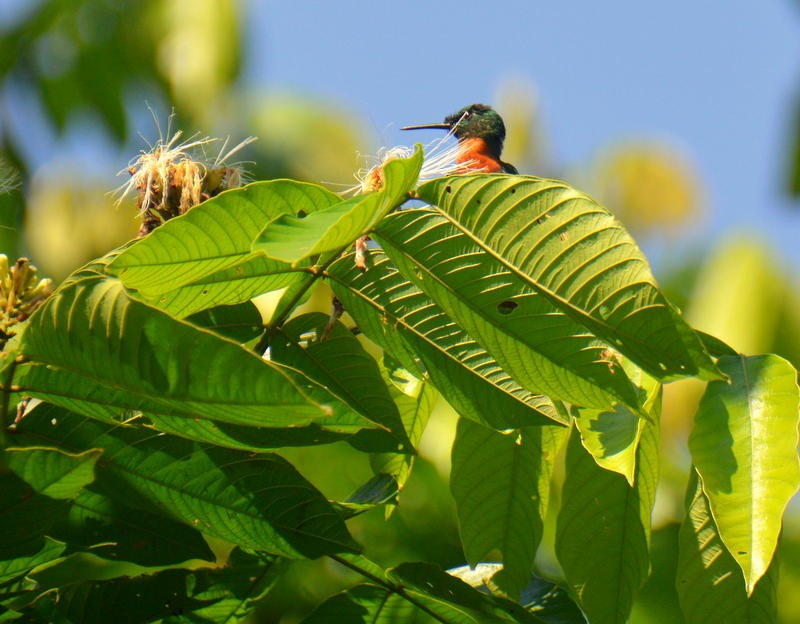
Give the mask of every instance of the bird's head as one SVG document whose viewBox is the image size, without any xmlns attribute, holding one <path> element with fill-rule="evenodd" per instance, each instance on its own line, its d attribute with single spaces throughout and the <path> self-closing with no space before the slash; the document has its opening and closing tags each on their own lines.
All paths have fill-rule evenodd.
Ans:
<svg viewBox="0 0 800 624">
<path fill-rule="evenodd" d="M 481 138 L 500 152 L 506 133 L 503 121 L 499 114 L 489 106 L 484 104 L 472 104 L 461 109 L 445 118 L 443 123 L 408 126 L 401 129 L 406 130 L 439 128 L 449 130 L 460 141 L 471 138 Z"/>
</svg>

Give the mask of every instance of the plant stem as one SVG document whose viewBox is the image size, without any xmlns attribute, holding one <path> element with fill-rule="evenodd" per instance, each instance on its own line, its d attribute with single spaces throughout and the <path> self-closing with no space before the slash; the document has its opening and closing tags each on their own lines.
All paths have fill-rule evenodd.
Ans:
<svg viewBox="0 0 800 624">
<path fill-rule="evenodd" d="M 401 585 L 397 585 L 385 579 L 378 577 L 352 561 L 337 555 L 328 555 L 329 558 L 346 567 L 360 574 L 370 581 L 398 595 L 435 620 L 444 624 L 448 624 L 449 621 L 431 610 L 425 605 L 414 597 L 408 594 Z"/>
<path fill-rule="evenodd" d="M 8 411 L 10 406 L 11 392 L 11 387 L 15 370 L 18 363 L 15 357 L 9 365 L 7 371 L 3 384 L 0 388 L 2 395 L 0 398 L 0 449 L 5 449 L 7 445 L 7 435 L 6 435 L 9 418 Z"/>
<path fill-rule="evenodd" d="M 263 355 L 269 344 L 269 340 L 272 333 L 275 329 L 282 326 L 294 310 L 298 303 L 309 289 L 313 286 L 320 277 L 323 277 L 328 267 L 344 253 L 351 246 L 348 245 L 331 253 L 329 257 L 320 265 L 314 265 L 306 269 L 309 274 L 305 283 L 298 287 L 295 293 L 289 300 L 282 304 L 280 308 L 276 309 L 269 323 L 265 325 L 264 330 L 259 340 L 254 349 L 259 355 Z"/>
</svg>

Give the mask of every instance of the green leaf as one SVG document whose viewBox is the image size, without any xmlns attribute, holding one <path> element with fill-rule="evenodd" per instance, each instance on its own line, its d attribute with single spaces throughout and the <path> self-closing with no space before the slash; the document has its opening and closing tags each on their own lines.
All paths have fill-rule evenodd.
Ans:
<svg viewBox="0 0 800 624">
<path fill-rule="evenodd" d="M 0 559 L 0 584 L 4 583 L 27 574 L 36 567 L 53 561 L 59 558 L 65 549 L 67 544 L 45 536 L 40 550 L 29 555 L 24 555 L 12 558 L 6 559 L 4 554 L 2 561 Z"/>
<path fill-rule="evenodd" d="M 382 377 L 377 363 L 373 357 L 367 353 L 357 338 L 345 326 L 338 322 L 328 327 L 329 319 L 325 314 L 311 312 L 292 319 L 272 335 L 270 342 L 270 360 L 292 367 L 326 388 L 361 415 L 391 432 L 398 444 L 398 450 L 414 453 L 413 448 L 404 428 L 397 408 Z"/>
<path fill-rule="evenodd" d="M 463 546 L 467 561 L 473 566 L 484 560 L 502 560 L 503 568 L 493 580 L 510 598 L 517 599 L 529 581 L 535 556 L 543 531 L 553 465 L 567 429 L 558 425 L 525 428 L 502 434 L 462 418 L 458 423 L 455 440 L 452 449 L 452 470 L 450 478 L 450 488 L 456 503 Z"/>
<path fill-rule="evenodd" d="M 376 229 L 375 237 L 403 275 L 435 301 L 443 311 L 489 352 L 512 377 L 529 390 L 575 404 L 604 408 L 620 401 L 637 408 L 637 394 L 623 370 L 612 371 L 603 356 L 609 347 L 531 288 L 530 280 L 511 271 L 479 242 L 432 209 L 404 210 L 389 217 Z"/>
<path fill-rule="evenodd" d="M 564 589 L 553 583 L 537 576 L 531 575 L 527 584 L 523 591 L 519 601 L 526 609 L 548 624 L 586 624 L 586 620 L 577 605 L 572 600 Z M 496 576 L 504 567 L 498 563 L 482 563 L 472 568 L 468 566 L 462 566 L 448 570 L 448 573 L 462 580 L 471 586 L 486 592 L 494 593 L 493 581 Z"/>
<path fill-rule="evenodd" d="M 391 474 L 377 474 L 359 488 L 344 501 L 333 503 L 345 517 L 349 518 L 369 510 L 379 505 L 387 504 L 396 500 L 399 489 L 397 480 Z"/>
<path fill-rule="evenodd" d="M 156 416 L 149 413 L 148 418 L 156 430 L 178 436 L 187 439 L 232 449 L 256 452 L 272 451 L 284 447 L 306 446 L 328 444 L 353 438 L 365 430 L 351 426 L 348 418 L 332 419 L 326 428 L 314 423 L 307 426 L 293 427 L 258 427 L 191 419 L 180 416 Z M 395 447 L 394 441 L 387 435 L 388 440 L 382 440 L 389 449 Z"/>
<path fill-rule="evenodd" d="M 20 446 L 38 446 L 57 437 L 64 447 L 79 451 L 89 448 L 105 449 L 103 462 L 97 465 L 96 486 L 102 493 L 124 492 L 124 504 L 153 513 L 162 514 L 214 536 L 245 548 L 295 558 L 314 557 L 337 552 L 351 551 L 357 548 L 340 518 L 324 497 L 285 460 L 274 454 L 255 455 L 216 448 L 208 448 L 173 437 L 156 435 L 146 430 L 100 423 L 64 412 L 54 422 L 49 412 L 36 409 L 25 417 L 16 436 Z"/>
<path fill-rule="evenodd" d="M 203 203 L 177 218 L 170 220 L 131 246 L 110 263 L 108 270 L 120 278 L 127 287 L 137 289 L 147 298 L 153 298 L 208 278 L 215 273 L 255 258 L 250 247 L 265 224 L 283 214 L 311 213 L 341 201 L 339 197 L 320 186 L 287 180 L 275 180 L 254 183 L 239 189 L 228 191 Z M 221 287 L 226 288 L 227 281 L 221 281 Z M 270 263 L 273 272 L 278 266 Z M 224 301 L 215 301 L 212 306 Z"/>
<path fill-rule="evenodd" d="M 126 504 L 126 492 L 103 486 L 102 482 L 91 489 L 84 489 L 74 501 L 66 518 L 53 526 L 52 535 L 68 543 L 70 551 L 90 550 L 105 559 L 129 562 L 146 567 L 175 565 L 191 560 L 214 561 L 214 556 L 200 532 L 192 527 Z M 49 412 L 56 415 L 59 408 L 50 408 Z"/>
<path fill-rule="evenodd" d="M 585 408 L 571 408 L 584 447 L 592 456 L 600 467 L 624 475 L 630 486 L 634 485 L 637 451 L 639 441 L 646 422 L 642 416 L 632 412 L 623 405 L 617 405 L 614 410 L 593 410 Z M 617 359 L 609 360 L 609 366 L 622 367 L 630 370 L 630 378 L 635 381 L 642 397 L 642 410 L 645 416 L 655 423 L 659 419 L 661 408 L 661 384 L 626 360 L 621 362 Z"/>
<path fill-rule="evenodd" d="M 325 600 L 304 620 L 302 624 L 385 624 L 407 622 L 418 624 L 441 621 L 422 616 L 412 603 L 385 588 L 372 585 L 360 585 Z"/>
<path fill-rule="evenodd" d="M 30 361 L 16 368 L 15 381 L 21 391 L 96 418 L 107 419 L 125 410 L 139 410 L 159 415 L 209 419 L 222 422 L 263 427 L 282 427 L 306 425 L 316 420 L 338 426 L 342 409 L 351 423 L 357 418 L 326 391 L 295 371 L 266 361 L 237 344 L 189 324 L 176 320 L 153 308 L 130 298 L 116 279 L 87 278 L 73 283 L 55 293 L 31 318 L 20 351 Z M 371 426 L 363 418 L 360 426 Z"/>
<path fill-rule="evenodd" d="M 361 331 L 395 358 L 415 376 L 429 378 L 438 391 L 461 415 L 494 428 L 503 429 L 529 425 L 547 424 L 561 419 L 549 401 L 524 389 L 505 372 L 492 357 L 448 317 L 421 291 L 402 277 L 381 252 L 371 251 L 367 271 L 361 272 L 354 264 L 351 255 L 345 256 L 328 268 L 332 288 Z"/>
<path fill-rule="evenodd" d="M 227 305 L 219 306 L 196 313 L 185 320 L 190 323 L 210 330 L 222 336 L 249 347 L 259 339 L 263 330 L 263 323 L 261 314 L 256 306 L 250 300 L 236 305 Z"/>
<path fill-rule="evenodd" d="M 436 399 L 438 395 L 430 383 L 416 378 L 400 366 L 391 356 L 384 354 L 382 371 L 393 399 L 399 411 L 403 426 L 413 448 L 417 448 L 427 424 Z M 411 472 L 415 458 L 413 455 L 398 453 L 373 453 L 370 457 L 370 463 L 373 470 L 377 475 L 393 475 L 398 491 L 403 488 Z M 395 507 L 387 507 L 387 518 L 393 511 Z"/>
<path fill-rule="evenodd" d="M 724 356 L 719 359 L 719 368 L 729 376 L 730 382 L 716 381 L 709 384 L 699 406 L 689 444 L 693 460 L 722 541 L 743 571 L 748 593 L 752 592 L 756 583 L 767 570 L 776 548 L 785 509 L 800 484 L 800 462 L 798 458 L 798 407 L 800 403 L 796 370 L 786 360 L 774 355 L 759 356 Z"/>
<path fill-rule="evenodd" d="M 18 567 L 22 560 L 36 558 L 50 551 L 48 547 L 52 547 L 46 537 L 56 522 L 68 512 L 69 504 L 64 500 L 58 500 L 36 493 L 30 485 L 11 472 L 0 473 L 0 543 L 0 559 L 13 567 Z M 12 563 L 17 558 L 18 563 Z"/>
<path fill-rule="evenodd" d="M 110 614 L 114 614 L 114 621 L 123 624 L 136 624 L 141 622 L 170 621 L 175 617 L 189 614 L 208 603 L 186 596 L 186 585 L 189 572 L 184 570 L 174 571 L 165 571 L 155 575 L 116 579 L 103 582 L 87 581 L 60 586 L 57 591 L 44 593 L 24 613 L 35 622 L 80 622 L 84 624 L 106 624 Z"/>
<path fill-rule="evenodd" d="M 422 149 L 418 146 L 410 157 L 390 160 L 383 167 L 383 185 L 380 191 L 358 196 L 313 213 L 305 214 L 285 214 L 276 218 L 264 228 L 253 246 L 254 251 L 261 250 L 271 257 L 286 262 L 295 264 L 306 258 L 323 253 L 341 249 L 351 244 L 360 236 L 366 234 L 387 214 L 403 203 L 416 184 L 423 159 Z"/>
<path fill-rule="evenodd" d="M 139 293 L 142 299 L 174 316 L 182 318 L 206 309 L 224 305 L 233 305 L 248 301 L 257 296 L 275 290 L 297 286 L 308 279 L 308 273 L 301 268 L 293 268 L 281 262 L 270 259 L 260 254 L 252 254 L 233 266 L 204 275 L 189 283 L 176 288 L 167 292 L 150 295 Z"/>
<path fill-rule="evenodd" d="M 62 451 L 59 448 L 8 448 L 6 457 L 9 468 L 33 487 L 36 492 L 57 499 L 74 499 L 82 489 L 93 481 L 95 464 L 102 454 L 102 449 L 90 449 L 81 453 L 73 454 Z"/>
<path fill-rule="evenodd" d="M 401 585 L 405 591 L 424 598 L 424 604 L 432 612 L 447 622 L 470 622 L 482 623 L 499 622 L 542 623 L 539 618 L 527 612 L 519 604 L 503 598 L 483 594 L 457 578 L 428 563 L 404 563 L 386 572 L 387 579 Z"/>
<path fill-rule="evenodd" d="M 567 448 L 566 475 L 556 529 L 556 554 L 569 584 L 575 593 L 582 609 L 592 624 L 621 624 L 627 621 L 636 593 L 647 578 L 649 571 L 649 553 L 650 519 L 658 476 L 658 429 L 656 423 L 647 423 L 639 442 L 635 484 L 632 488 L 622 475 L 600 468 L 581 443 L 577 430 L 573 430 Z"/>
<path fill-rule="evenodd" d="M 459 579 L 430 564 L 420 563 L 406 563 L 386 572 L 385 576 L 391 584 L 385 583 L 381 586 L 361 585 L 339 594 L 324 602 L 305 620 L 303 624 L 352 623 L 375 624 L 389 624 L 403 622 L 453 624 L 494 624 L 514 622 L 529 624 L 541 624 L 545 621 L 527 612 L 520 605 L 500 597 L 490 596 L 471 587 Z"/>
<path fill-rule="evenodd" d="M 189 577 L 189 595 L 196 600 L 214 601 L 207 606 L 196 609 L 194 614 L 211 622 L 235 623 L 243 621 L 255 608 L 256 602 L 272 588 L 284 570 L 283 561 L 274 557 L 256 556 L 244 552 L 238 548 L 233 550 L 224 568 L 199 570 Z"/>
<path fill-rule="evenodd" d="M 707 379 L 719 378 L 720 374 L 699 339 L 657 287 L 645 258 L 633 240 L 611 213 L 585 195 L 559 181 L 523 176 L 479 174 L 436 179 L 418 188 L 419 197 L 437 207 L 455 224 L 495 257 L 509 272 L 527 281 L 532 289 L 600 338 L 607 341 L 649 373 L 661 379 L 698 375 Z"/>
<path fill-rule="evenodd" d="M 687 490 L 687 512 L 680 530 L 676 584 L 683 613 L 687 624 L 705 624 L 711 622 L 734 622 L 738 624 L 773 624 L 777 618 L 777 596 L 778 564 L 775 558 L 755 586 L 749 597 L 741 568 L 725 546 L 711 512 L 709 500 L 703 492 L 697 473 L 693 468 Z"/>
</svg>

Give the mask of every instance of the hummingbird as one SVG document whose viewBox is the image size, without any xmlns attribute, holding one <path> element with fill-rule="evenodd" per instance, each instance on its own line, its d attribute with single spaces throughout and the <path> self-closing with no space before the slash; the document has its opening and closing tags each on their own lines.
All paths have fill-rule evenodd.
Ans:
<svg viewBox="0 0 800 624">
<path fill-rule="evenodd" d="M 462 165 L 464 172 L 480 172 L 518 174 L 518 170 L 511 164 L 503 162 L 500 158 L 505 137 L 505 126 L 500 115 L 487 104 L 472 104 L 446 117 L 442 123 L 407 126 L 400 129 L 405 130 L 428 129 L 445 129 L 453 133 L 459 143 L 456 155 L 456 163 Z"/>
</svg>

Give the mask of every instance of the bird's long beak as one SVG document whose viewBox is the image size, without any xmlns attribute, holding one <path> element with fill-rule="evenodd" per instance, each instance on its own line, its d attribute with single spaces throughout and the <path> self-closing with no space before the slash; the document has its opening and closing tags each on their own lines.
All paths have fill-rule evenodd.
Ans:
<svg viewBox="0 0 800 624">
<path fill-rule="evenodd" d="M 402 127 L 401 130 L 407 130 L 430 129 L 444 129 L 448 130 L 451 128 L 450 124 L 444 123 L 436 123 L 432 124 L 417 125 Z"/>
</svg>

